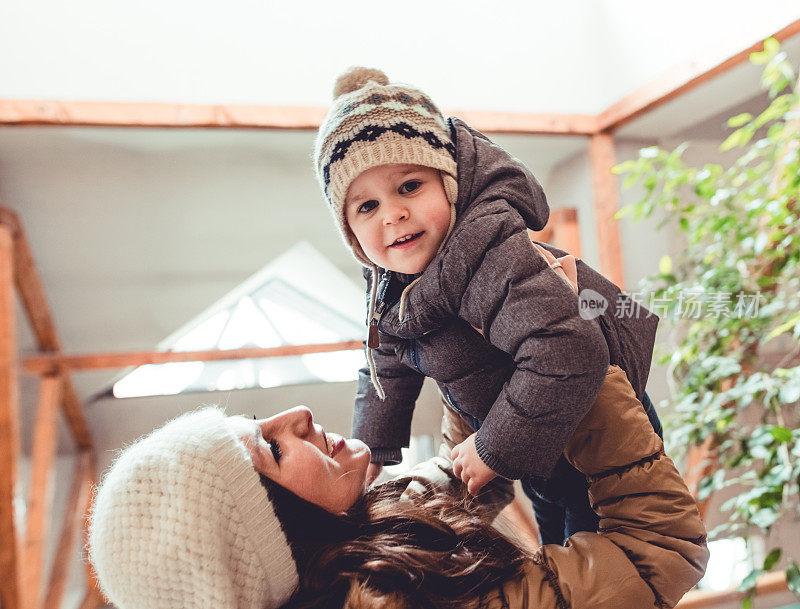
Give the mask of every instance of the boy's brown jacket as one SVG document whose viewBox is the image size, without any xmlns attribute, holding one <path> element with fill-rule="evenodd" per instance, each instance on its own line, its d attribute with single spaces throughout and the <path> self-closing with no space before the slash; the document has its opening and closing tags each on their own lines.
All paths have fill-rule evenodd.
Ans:
<svg viewBox="0 0 800 609">
<path fill-rule="evenodd" d="M 672 462 L 664 453 L 662 441 L 655 433 L 624 372 L 617 366 L 609 366 L 596 400 L 567 443 L 565 454 L 568 460 L 589 479 L 590 505 L 601 517 L 598 533 L 580 532 L 570 537 L 564 546 L 546 545 L 536 552 L 521 577 L 507 582 L 484 606 L 490 609 L 561 609 L 590 607 L 594 609 L 672 608 L 703 575 L 708 558 L 705 530 L 695 502 Z M 426 491 L 453 492 L 461 483 L 453 474 L 449 454 L 451 446 L 463 440 L 470 431 L 460 427 L 457 418 L 446 418 L 448 431 L 441 455 L 422 463 L 400 479 L 408 479 L 407 495 Z M 360 599 L 353 597 L 348 604 L 348 608 L 382 606 L 378 599 Z M 497 478 L 481 492 L 491 496 L 491 486 L 504 483 Z"/>
<path fill-rule="evenodd" d="M 542 188 L 528 169 L 519 161 L 458 119 L 449 119 L 459 168 L 456 222 L 444 247 L 406 292 L 401 316 L 400 294 L 412 278 L 382 271 L 378 291 L 380 347 L 373 351 L 377 372 L 387 398 L 382 401 L 371 383 L 367 367 L 360 371 L 352 434 L 371 447 L 373 463 L 399 462 L 401 446 L 408 446 L 413 409 L 425 376 L 433 378 L 451 406 L 483 422 L 475 443 L 482 460 L 497 473 L 511 479 L 528 475 L 548 477 L 575 427 L 596 396 L 609 363 L 620 365 L 627 373 L 638 397 L 642 398 L 648 375 L 658 318 L 636 304 L 608 280 L 579 260 L 576 269 L 582 301 L 600 303 L 599 317 L 579 312 L 579 299 L 530 243 L 527 229 L 541 230 L 550 214 Z M 565 252 L 544 245 L 558 257 Z"/>
</svg>

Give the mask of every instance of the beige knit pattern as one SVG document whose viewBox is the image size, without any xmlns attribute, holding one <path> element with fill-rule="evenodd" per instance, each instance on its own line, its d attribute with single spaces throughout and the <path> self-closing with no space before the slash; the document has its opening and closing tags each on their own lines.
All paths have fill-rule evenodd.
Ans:
<svg viewBox="0 0 800 609">
<path fill-rule="evenodd" d="M 315 144 L 314 156 L 317 177 L 343 239 L 358 261 L 367 266 L 373 266 L 347 224 L 344 211 L 345 196 L 350 185 L 357 176 L 368 169 L 385 164 L 414 164 L 434 168 L 441 172 L 446 194 L 451 205 L 455 204 L 457 193 L 457 169 L 449 128 L 440 111 L 424 93 L 408 85 L 386 84 L 389 80 L 378 71 L 355 67 L 344 74 L 337 81 L 336 89 L 346 91 L 336 98 L 320 128 Z M 349 86 L 358 86 L 364 79 L 366 84 L 352 91 L 348 91 Z M 348 79 L 343 87 L 342 79 Z"/>
<path fill-rule="evenodd" d="M 90 524 L 89 557 L 96 570 L 104 594 L 118 609 L 185 609 L 205 607 L 217 609 L 274 609 L 285 603 L 298 583 L 298 576 L 288 542 L 268 496 L 242 442 L 230 430 L 220 409 L 211 407 L 183 415 L 126 449 L 105 476 L 97 493 Z"/>
</svg>

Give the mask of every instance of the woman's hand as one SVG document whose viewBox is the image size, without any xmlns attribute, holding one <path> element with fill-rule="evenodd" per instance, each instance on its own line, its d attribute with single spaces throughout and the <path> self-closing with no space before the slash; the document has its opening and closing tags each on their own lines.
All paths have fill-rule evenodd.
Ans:
<svg viewBox="0 0 800 609">
<path fill-rule="evenodd" d="M 543 247 L 533 242 L 534 246 L 546 260 L 548 264 L 561 278 L 567 282 L 576 294 L 578 293 L 577 272 L 576 258 L 569 254 L 556 259 L 555 256 Z"/>
<path fill-rule="evenodd" d="M 470 494 L 475 495 L 489 482 L 498 475 L 485 464 L 478 454 L 475 444 L 475 432 L 463 442 L 455 446 L 451 452 L 451 459 L 453 463 L 453 471 L 455 476 L 461 479 L 463 483 L 467 485 L 467 489 Z"/>
</svg>

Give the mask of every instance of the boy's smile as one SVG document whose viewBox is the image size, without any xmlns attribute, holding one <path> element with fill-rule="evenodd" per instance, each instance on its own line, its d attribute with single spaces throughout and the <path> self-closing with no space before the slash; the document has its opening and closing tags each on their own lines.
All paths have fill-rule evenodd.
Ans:
<svg viewBox="0 0 800 609">
<path fill-rule="evenodd" d="M 368 258 L 382 268 L 406 274 L 416 274 L 425 269 L 438 250 L 448 231 L 450 222 L 450 206 L 438 170 L 424 166 L 405 164 L 389 164 L 374 167 L 360 174 L 349 186 L 345 201 L 345 218 Z"/>
</svg>

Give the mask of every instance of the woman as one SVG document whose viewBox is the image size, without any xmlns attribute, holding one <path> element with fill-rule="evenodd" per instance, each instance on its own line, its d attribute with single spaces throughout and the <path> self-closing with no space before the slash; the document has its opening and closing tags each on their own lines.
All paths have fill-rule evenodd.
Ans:
<svg viewBox="0 0 800 609">
<path fill-rule="evenodd" d="M 225 416 L 213 407 L 180 417 L 126 450 L 106 475 L 97 496 L 90 529 L 90 555 L 105 593 L 119 609 L 150 607 L 276 608 L 281 607 L 507 607 L 511 609 L 585 607 L 671 607 L 702 577 L 707 559 L 704 529 L 695 503 L 655 433 L 623 370 L 611 365 L 597 400 L 570 440 L 564 455 L 589 480 L 591 504 L 601 518 L 599 533 L 575 533 L 564 546 L 544 546 L 532 556 L 490 526 L 491 510 L 473 503 L 445 458 L 435 457 L 401 477 L 365 491 L 369 450 L 360 442 L 325 433 L 304 406 L 258 421 Z M 448 417 L 446 439 L 451 444 L 464 440 L 456 419 Z"/>
</svg>

